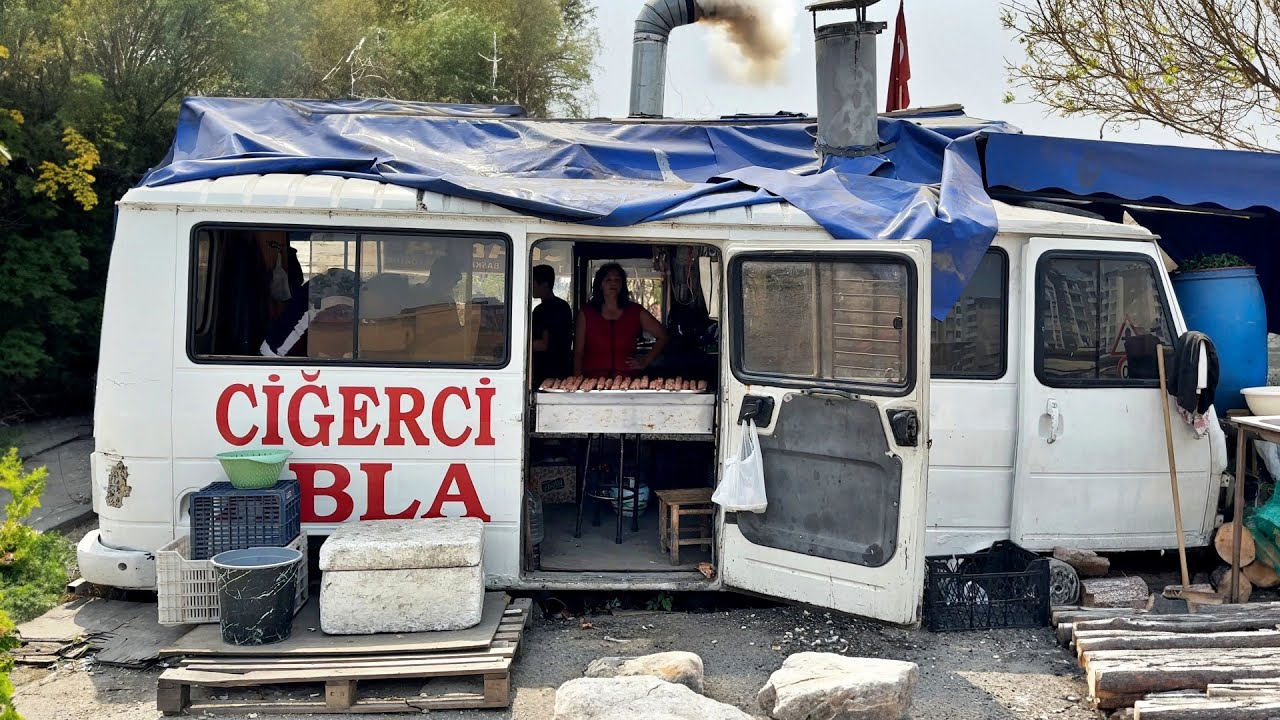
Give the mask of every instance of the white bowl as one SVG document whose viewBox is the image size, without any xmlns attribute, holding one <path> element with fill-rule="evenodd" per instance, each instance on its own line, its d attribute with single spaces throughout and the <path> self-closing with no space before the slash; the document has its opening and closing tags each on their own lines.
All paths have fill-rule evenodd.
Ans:
<svg viewBox="0 0 1280 720">
<path fill-rule="evenodd" d="M 1245 388 L 1241 390 L 1252 414 L 1256 416 L 1280 416 L 1280 386 L 1270 386 L 1266 387 L 1257 387 Z"/>
</svg>

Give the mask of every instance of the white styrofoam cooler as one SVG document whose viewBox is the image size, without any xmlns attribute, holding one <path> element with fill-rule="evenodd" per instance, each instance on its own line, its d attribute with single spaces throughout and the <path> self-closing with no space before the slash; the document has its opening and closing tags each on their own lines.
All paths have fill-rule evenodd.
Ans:
<svg viewBox="0 0 1280 720">
<path fill-rule="evenodd" d="M 477 518 L 439 518 L 431 519 L 369 521 L 342 525 L 323 543 L 320 553 L 321 584 L 320 599 L 321 630 L 329 634 L 341 635 L 452 630 L 468 628 L 480 623 L 484 595 L 483 548 L 483 522 Z"/>
</svg>

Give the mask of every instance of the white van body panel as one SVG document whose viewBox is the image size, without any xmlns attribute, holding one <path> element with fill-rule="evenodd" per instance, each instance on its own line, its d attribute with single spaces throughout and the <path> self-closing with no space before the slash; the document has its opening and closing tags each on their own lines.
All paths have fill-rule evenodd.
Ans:
<svg viewBox="0 0 1280 720">
<path fill-rule="evenodd" d="M 1030 362 L 1024 362 L 1019 384 L 1019 443 L 1014 483 L 1011 539 L 1031 550 L 1049 550 L 1058 545 L 1101 551 L 1159 549 L 1177 545 L 1162 403 L 1158 387 L 1075 387 L 1063 382 L 1041 379 Z M 1214 520 L 1204 509 L 1215 506 L 1220 486 L 1212 461 L 1213 437 L 1198 438 L 1178 414 L 1175 402 L 1168 403 L 1176 461 L 1185 543 L 1191 547 L 1207 544 Z M 1051 252 L 1065 258 L 1142 258 L 1155 269 L 1162 261 L 1153 243 L 1034 236 L 1023 247 L 1022 273 L 1025 285 L 1034 282 L 1040 265 Z M 1186 332 L 1167 273 L 1155 273 L 1161 301 L 1173 319 L 1175 336 Z M 1036 356 L 1037 328 L 1024 321 L 1019 342 L 1024 359 Z M 1099 326 L 1095 340 L 1104 347 L 1120 343 L 1124 337 Z M 1036 293 L 1023 294 L 1023 319 L 1036 316 Z M 1114 280 L 1119 295 L 1127 291 L 1125 278 Z M 1087 506 L 1090 512 L 1063 511 Z"/>
<path fill-rule="evenodd" d="M 177 284 L 185 270 L 178 264 L 184 243 L 175 242 L 176 216 L 173 210 L 121 212 L 110 262 L 109 285 L 105 300 L 95 408 L 95 450 L 91 463 L 93 481 L 93 508 L 99 517 L 101 542 L 109 548 L 153 550 L 173 539 L 172 509 L 173 365 L 174 322 L 184 304 L 176 301 Z"/>
<path fill-rule="evenodd" d="M 626 228 L 603 228 L 538 220 L 491 204 L 363 180 L 321 176 L 271 175 L 231 177 L 130 190 L 121 201 L 106 294 L 95 416 L 94 507 L 101 517 L 101 530 L 80 544 L 81 567 L 90 582 L 121 587 L 153 587 L 155 550 L 186 530 L 184 496 L 220 475 L 213 453 L 223 448 L 212 420 L 219 393 L 234 382 L 264 387 L 273 371 L 269 363 L 235 366 L 194 363 L 186 351 L 191 229 L 204 222 L 499 232 L 510 237 L 511 360 L 505 367 L 484 372 L 496 389 L 493 431 L 510 440 L 510 450 L 493 447 L 489 456 L 468 448 L 476 488 L 491 519 L 485 560 L 491 586 L 555 586 L 544 572 L 534 581 L 520 578 L 519 543 L 523 401 L 515 390 L 523 387 L 528 322 L 522 321 L 530 245 L 545 238 L 700 242 L 723 248 L 730 240 L 764 248 L 782 238 L 806 243 L 831 240 L 806 214 L 784 203 L 727 209 Z M 929 422 L 932 443 L 928 487 L 926 554 L 974 550 L 1010 536 L 1010 528 L 1020 522 L 1013 504 L 1019 374 L 1023 371 L 1021 251 L 1030 236 L 1122 239 L 1155 247 L 1145 228 L 996 203 L 1001 226 L 995 245 L 1009 253 L 1009 354 L 1005 376 L 995 381 L 939 380 L 930 383 Z M 374 454 L 305 447 L 307 457 L 360 471 L 360 464 L 384 460 L 397 466 L 388 476 L 386 506 L 392 512 L 429 499 L 440 484 L 441 464 L 462 456 L 433 453 L 429 461 L 380 446 Z M 481 372 L 325 366 L 322 381 L 341 386 L 420 384 L 428 393 L 452 383 L 477 383 Z M 1183 498 L 1189 522 L 1188 543 L 1202 545 L 1217 513 L 1212 494 L 1189 491 Z M 1169 516 L 1164 495 L 1127 507 L 1121 528 L 1142 526 L 1133 515 Z M 286 398 L 305 383 L 297 366 L 279 369 Z M 255 423 L 254 408 L 243 403 L 228 420 L 243 430 Z M 1185 473 L 1215 478 L 1225 458 L 1214 453 L 1212 468 L 1188 465 Z M 687 580 L 645 577 L 644 587 L 681 587 Z M 1087 505 L 1057 508 L 1066 516 L 1097 511 Z M 330 524 L 309 525 L 311 532 L 325 533 Z M 564 587 L 583 585 L 581 576 L 564 582 Z M 358 498 L 352 516 L 368 511 Z"/>
</svg>

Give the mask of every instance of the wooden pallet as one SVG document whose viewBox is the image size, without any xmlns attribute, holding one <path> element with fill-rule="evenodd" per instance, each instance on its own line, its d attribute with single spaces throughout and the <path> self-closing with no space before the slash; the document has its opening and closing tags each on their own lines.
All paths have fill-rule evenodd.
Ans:
<svg viewBox="0 0 1280 720">
<path fill-rule="evenodd" d="M 185 657 L 178 667 L 168 669 L 160 676 L 157 692 L 157 708 L 166 715 L 207 711 L 234 713 L 374 713 L 407 712 L 440 709 L 504 708 L 510 705 L 510 667 L 520 653 L 523 634 L 531 619 L 531 599 L 515 599 L 506 609 L 489 647 L 467 651 L 392 654 L 358 653 L 318 657 L 246 656 Z M 446 692 L 427 697 L 361 700 L 358 691 L 360 681 L 418 679 L 422 678 L 463 678 L 483 681 L 483 692 Z M 237 688 L 321 682 L 324 686 L 323 702 L 286 700 L 249 703 L 228 700 L 191 703 L 191 687 Z"/>
</svg>

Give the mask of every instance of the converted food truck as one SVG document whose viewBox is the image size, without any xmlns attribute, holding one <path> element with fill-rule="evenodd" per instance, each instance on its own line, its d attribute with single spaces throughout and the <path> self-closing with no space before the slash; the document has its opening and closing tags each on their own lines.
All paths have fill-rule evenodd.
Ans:
<svg viewBox="0 0 1280 720">
<path fill-rule="evenodd" d="M 901 623 L 918 620 L 925 555 L 974 551 L 1006 538 L 1037 552 L 1061 545 L 1105 551 L 1176 547 L 1159 389 L 1139 354 L 1186 331 L 1156 239 L 1141 226 L 992 201 L 944 162 L 938 182 L 904 179 L 912 146 L 959 163 L 970 119 L 943 113 L 870 122 L 870 142 L 854 142 L 819 113 L 816 145 L 806 118 L 745 118 L 685 123 L 637 118 L 611 123 L 534 122 L 496 108 L 190 99 L 169 161 L 121 199 L 107 285 L 96 401 L 92 499 L 101 524 L 78 544 L 79 567 L 91 583 L 127 588 L 154 588 L 157 551 L 190 531 L 190 495 L 224 476 L 215 455 L 234 448 L 291 449 L 286 475 L 300 482 L 304 532 L 321 537 L 346 522 L 467 515 L 486 522 L 484 568 L 491 588 L 741 590 Z M 671 342 L 644 374 L 677 384 L 601 392 L 557 392 L 533 380 L 532 275 L 544 264 L 555 272 L 554 293 L 578 311 L 591 302 L 594 278 L 607 266 L 622 267 L 633 300 L 660 322 Z M 658 494 L 673 490 L 709 492 L 742 444 L 749 419 L 758 428 L 768 494 L 767 511 L 691 515 L 698 542 L 672 549 L 659 537 Z M 1205 545 L 1217 523 L 1226 443 L 1211 416 L 1205 439 L 1175 416 L 1174 437 L 1186 544 Z M 876 23 L 819 27 L 819 58 L 873 38 Z M 385 151 L 367 168 L 302 147 L 312 137 L 336 147 L 353 137 L 352 152 Z M 888 157 L 858 171 L 871 156 L 844 158 L 836 148 L 869 145 Z M 416 152 L 440 172 L 397 165 Z M 815 148 L 842 172 L 808 167 Z M 957 204 L 955 192 L 968 188 L 973 203 Z"/>
</svg>

